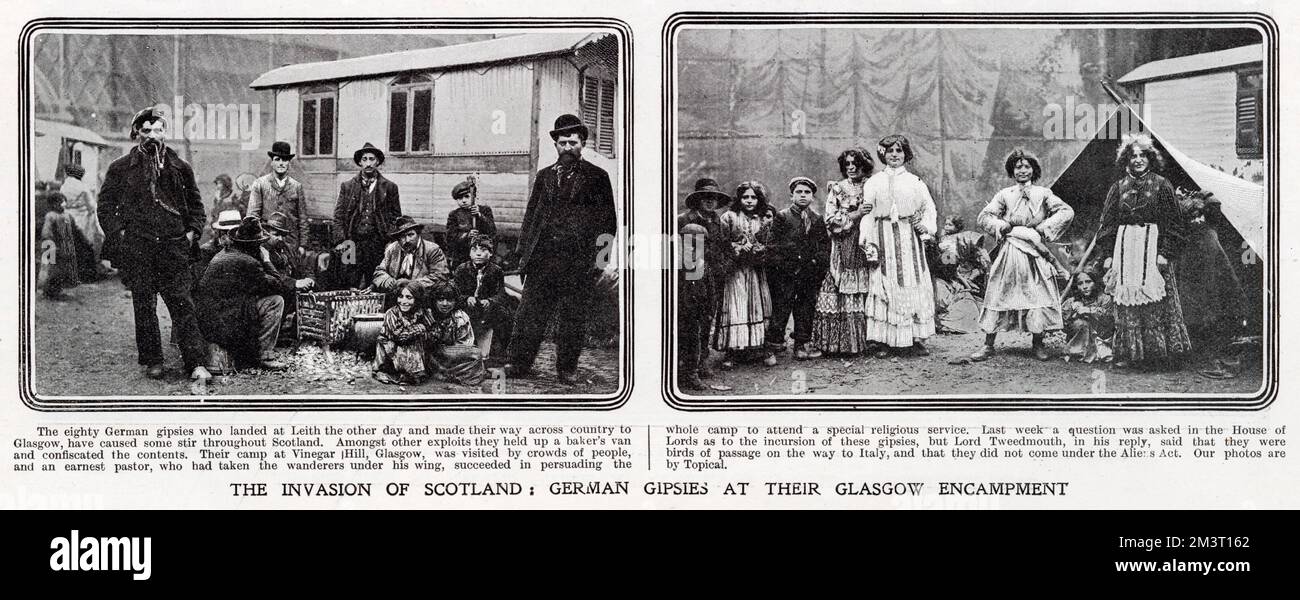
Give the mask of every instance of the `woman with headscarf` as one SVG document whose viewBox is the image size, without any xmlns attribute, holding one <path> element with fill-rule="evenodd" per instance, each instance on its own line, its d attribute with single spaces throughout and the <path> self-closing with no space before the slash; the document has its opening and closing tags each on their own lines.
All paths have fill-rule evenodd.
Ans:
<svg viewBox="0 0 1300 600">
<path fill-rule="evenodd" d="M 867 334 L 869 339 L 883 345 L 876 353 L 877 359 L 890 356 L 890 348 L 897 350 L 911 348 L 913 354 L 921 356 L 929 355 L 923 341 L 935 333 L 935 312 L 932 281 L 924 249 L 924 242 L 933 237 L 937 229 L 935 204 L 927 186 L 904 166 L 914 157 L 909 140 L 903 135 L 890 135 L 881 140 L 875 153 L 886 167 L 868 179 L 863 188 L 863 202 L 869 211 L 863 220 L 859 243 L 868 254 L 877 248 L 882 286 L 867 293 Z"/>
<path fill-rule="evenodd" d="M 842 152 L 837 159 L 843 180 L 827 183 L 824 216 L 831 241 L 829 268 L 818 295 L 812 331 L 811 346 L 823 353 L 855 355 L 865 351 L 868 345 L 867 324 L 867 299 L 870 286 L 880 287 L 879 276 L 873 277 L 874 266 L 859 243 L 861 221 L 871 208 L 863 203 L 863 187 L 873 170 L 874 164 L 867 151 L 861 148 L 851 148 Z"/>
<path fill-rule="evenodd" d="M 1125 174 L 1110 187 L 1105 201 L 1099 238 L 1099 248 L 1114 248 L 1111 258 L 1107 260 L 1109 271 L 1104 279 L 1115 304 L 1116 332 L 1114 343 L 1115 365 L 1122 368 L 1134 362 L 1165 361 L 1175 359 L 1190 350 L 1191 345 L 1182 312 L 1176 273 L 1171 263 L 1180 257 L 1184 239 L 1182 218 L 1172 185 L 1156 172 L 1163 168 L 1163 157 L 1148 134 L 1124 136 L 1117 155 L 1117 165 Z"/>
</svg>

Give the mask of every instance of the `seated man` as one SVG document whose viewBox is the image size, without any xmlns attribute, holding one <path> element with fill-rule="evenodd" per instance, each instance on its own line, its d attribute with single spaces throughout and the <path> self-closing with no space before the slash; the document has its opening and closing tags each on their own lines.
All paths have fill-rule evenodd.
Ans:
<svg viewBox="0 0 1300 600">
<path fill-rule="evenodd" d="M 415 222 L 411 217 L 403 215 L 396 220 L 390 238 L 394 240 L 386 246 L 383 258 L 374 272 L 372 287 L 375 291 L 385 293 L 385 309 L 396 303 L 396 292 L 402 283 L 409 282 L 419 290 L 428 289 L 435 281 L 449 281 L 449 271 L 445 254 L 436 243 L 420 238 L 424 226 Z"/>
<path fill-rule="evenodd" d="M 215 237 L 199 246 L 199 259 L 191 263 L 191 275 L 192 295 L 197 294 L 198 286 L 209 264 L 218 253 L 230 245 L 230 235 L 239 225 L 242 219 L 239 210 L 223 210 L 211 225 Z"/>
<path fill-rule="evenodd" d="M 282 329 L 292 332 L 295 325 L 296 311 L 296 292 L 311 290 L 316 285 L 313 277 L 299 277 L 298 256 L 289 236 L 292 232 L 289 228 L 289 220 L 283 212 L 273 212 L 264 223 L 265 229 L 268 239 L 263 245 L 263 263 L 269 262 L 275 273 L 290 278 L 294 284 L 292 289 L 282 295 L 285 303 Z"/>
<path fill-rule="evenodd" d="M 281 370 L 287 366 L 276 359 L 274 351 L 284 309 L 282 294 L 292 291 L 295 281 L 279 274 L 265 260 L 261 245 L 267 238 L 257 217 L 244 218 L 230 236 L 229 246 L 217 253 L 203 274 L 196 292 L 198 319 L 203 336 L 208 342 L 216 344 L 232 355 L 236 362 L 253 362 L 264 369 Z"/>
</svg>

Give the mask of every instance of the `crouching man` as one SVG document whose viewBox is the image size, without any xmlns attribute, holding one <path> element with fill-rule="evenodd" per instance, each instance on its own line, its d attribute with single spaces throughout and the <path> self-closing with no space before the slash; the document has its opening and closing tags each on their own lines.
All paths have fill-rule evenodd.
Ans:
<svg viewBox="0 0 1300 600">
<path fill-rule="evenodd" d="M 230 236 L 229 246 L 216 254 L 205 271 L 197 289 L 197 305 L 200 328 L 207 341 L 221 346 L 237 362 L 252 363 L 265 369 L 282 370 L 287 366 L 276 359 L 274 351 L 285 306 L 282 295 L 293 292 L 294 279 L 282 275 L 267 263 L 261 245 L 268 239 L 258 217 L 244 217 L 239 226 Z"/>
</svg>

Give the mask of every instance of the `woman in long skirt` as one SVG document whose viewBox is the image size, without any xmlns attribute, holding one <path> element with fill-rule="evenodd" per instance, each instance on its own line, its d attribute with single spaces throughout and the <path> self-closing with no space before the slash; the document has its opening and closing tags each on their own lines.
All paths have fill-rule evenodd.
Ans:
<svg viewBox="0 0 1300 600">
<path fill-rule="evenodd" d="M 1105 281 L 1116 310 L 1115 366 L 1124 367 L 1135 361 L 1148 362 L 1176 359 L 1190 350 L 1191 344 L 1183 317 L 1176 274 L 1171 262 L 1178 259 L 1183 245 L 1183 224 L 1172 184 L 1156 172 L 1163 164 L 1163 158 L 1148 135 L 1125 136 L 1117 156 L 1117 164 L 1126 174 L 1109 189 L 1103 211 L 1100 240 L 1113 249 Z"/>
<path fill-rule="evenodd" d="M 1033 184 L 1041 175 L 1041 166 L 1036 157 L 1018 148 L 1007 157 L 1005 167 L 1008 176 L 1014 179 L 1016 185 L 1000 190 L 978 216 L 979 224 L 989 233 L 999 239 L 999 250 L 990 270 L 984 306 L 980 318 L 980 326 L 985 335 L 984 347 L 971 356 L 972 360 L 981 361 L 993 356 L 997 332 L 1020 331 L 1031 333 L 1033 353 L 1040 361 L 1050 358 L 1043 342 L 1043 333 L 1063 328 L 1060 293 L 1055 280 L 1056 269 L 1045 243 L 1057 239 L 1068 227 L 1073 218 L 1073 209 L 1046 187 Z"/>
<path fill-rule="evenodd" d="M 744 359 L 763 354 L 765 366 L 776 365 L 776 357 L 765 348 L 765 331 L 772 312 L 770 293 L 762 263 L 770 236 L 770 226 L 774 213 L 768 204 L 764 187 L 757 182 L 747 181 L 738 186 L 734 206 L 720 217 L 721 236 L 729 242 L 729 272 L 725 277 L 720 299 L 721 304 L 714 330 L 714 349 L 726 352 L 722 367 L 731 369 L 737 359 Z"/>
<path fill-rule="evenodd" d="M 914 158 L 909 141 L 903 135 L 892 135 L 880 140 L 876 155 L 886 166 L 864 184 L 863 201 L 870 211 L 863 220 L 859 242 L 865 249 L 873 245 L 879 249 L 882 288 L 867 292 L 867 334 L 869 339 L 896 350 L 911 348 L 915 355 L 929 355 L 923 341 L 935 333 L 935 313 L 932 281 L 924 249 L 924 241 L 933 237 L 937 229 L 935 205 L 927 186 L 904 166 Z M 889 357 L 890 351 L 882 348 L 875 353 L 878 358 Z"/>
<path fill-rule="evenodd" d="M 837 159 L 843 180 L 827 184 L 824 214 L 831 240 L 829 269 L 818 295 L 811 340 L 813 346 L 824 353 L 854 355 L 866 350 L 868 344 L 866 311 L 868 291 L 872 285 L 880 286 L 879 277 L 872 278 L 874 270 L 859 242 L 861 220 L 871 209 L 863 205 L 863 186 L 873 170 L 874 164 L 867 151 L 861 148 L 850 148 L 841 153 Z"/>
</svg>

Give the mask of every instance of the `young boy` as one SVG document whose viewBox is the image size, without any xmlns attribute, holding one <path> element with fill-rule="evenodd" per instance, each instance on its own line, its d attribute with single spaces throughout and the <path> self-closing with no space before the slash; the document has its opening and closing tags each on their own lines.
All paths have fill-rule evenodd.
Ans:
<svg viewBox="0 0 1300 600">
<path fill-rule="evenodd" d="M 830 243 L 824 219 L 810 205 L 818 187 L 810 178 L 800 176 L 792 179 L 788 186 L 791 196 L 791 206 L 777 213 L 772 225 L 772 241 L 768 244 L 770 253 L 774 258 L 768 265 L 767 274 L 773 305 L 773 314 L 765 337 L 770 351 L 778 351 L 784 348 L 786 327 L 792 312 L 794 319 L 794 356 L 797 361 L 821 357 L 820 350 L 806 346 L 811 338 L 817 296 L 829 266 Z"/>
<path fill-rule="evenodd" d="M 449 213 L 446 225 L 446 244 L 450 266 L 453 270 L 468 259 L 471 242 L 474 236 L 481 235 L 495 238 L 496 232 L 494 217 L 490 207 L 478 204 L 475 197 L 476 184 L 471 179 L 459 183 L 452 189 L 452 196 L 459 206 Z"/>
<path fill-rule="evenodd" d="M 509 298 L 505 290 L 503 270 L 493 262 L 494 241 L 490 236 L 479 234 L 469 242 L 468 260 L 455 269 L 454 280 L 458 293 L 458 307 L 469 315 L 480 354 L 485 358 L 492 354 L 494 333 L 498 333 L 498 348 L 503 349 L 508 346 L 509 336 L 513 326 Z"/>
<path fill-rule="evenodd" d="M 713 278 L 709 272 L 712 267 L 705 256 L 709 238 L 705 226 L 689 222 L 680 228 L 681 263 L 678 268 L 677 307 L 678 347 L 678 383 L 683 390 L 698 391 L 707 389 L 698 372 L 708 355 L 709 336 L 714 304 Z"/>
</svg>

